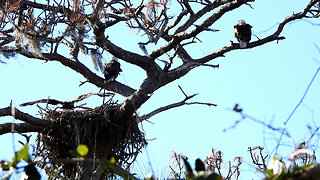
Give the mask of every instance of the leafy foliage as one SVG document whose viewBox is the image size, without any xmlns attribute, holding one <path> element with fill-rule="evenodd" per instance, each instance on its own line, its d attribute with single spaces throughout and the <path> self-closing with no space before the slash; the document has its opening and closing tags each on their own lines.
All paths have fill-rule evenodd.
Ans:
<svg viewBox="0 0 320 180">
<path fill-rule="evenodd" d="M 5 170 L 3 171 L 8 171 L 3 178 L 3 180 L 10 179 L 11 176 L 15 173 L 17 169 L 23 169 L 25 172 L 27 179 L 32 180 L 40 180 L 41 177 L 36 167 L 34 162 L 30 160 L 30 156 L 28 151 L 29 149 L 29 145 L 27 144 L 25 144 L 19 151 L 15 152 L 12 162 L 1 161 L 0 165 L 0 169 Z M 27 165 L 23 167 L 19 167 L 17 166 L 22 160 L 28 163 Z"/>
<path fill-rule="evenodd" d="M 184 159 L 183 157 L 184 164 L 186 168 L 186 170 L 185 175 L 187 180 L 222 180 L 222 177 L 218 174 L 214 172 L 211 172 L 205 171 L 205 166 L 203 162 L 199 159 L 196 159 L 195 166 L 195 170 L 192 170 L 191 166 L 185 157 Z"/>
<path fill-rule="evenodd" d="M 29 155 L 28 151 L 29 147 L 28 144 L 25 144 L 20 151 L 16 152 L 12 162 L 8 164 L 11 166 L 16 167 L 17 163 L 18 163 L 22 160 L 26 161 L 27 163 L 29 160 Z"/>
<path fill-rule="evenodd" d="M 87 146 L 82 144 L 77 147 L 77 151 L 80 156 L 86 156 L 87 155 L 89 150 Z"/>
</svg>

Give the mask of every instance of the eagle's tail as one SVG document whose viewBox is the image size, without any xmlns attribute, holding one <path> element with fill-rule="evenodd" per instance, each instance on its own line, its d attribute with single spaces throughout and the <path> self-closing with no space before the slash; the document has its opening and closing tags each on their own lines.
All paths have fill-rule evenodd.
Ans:
<svg viewBox="0 0 320 180">
<path fill-rule="evenodd" d="M 247 46 L 247 42 L 243 41 L 239 41 L 240 45 L 240 48 L 246 48 Z"/>
</svg>

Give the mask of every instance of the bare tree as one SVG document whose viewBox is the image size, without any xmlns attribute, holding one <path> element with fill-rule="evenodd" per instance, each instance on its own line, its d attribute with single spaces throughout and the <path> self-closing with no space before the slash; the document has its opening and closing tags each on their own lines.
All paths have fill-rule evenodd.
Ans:
<svg viewBox="0 0 320 180">
<path fill-rule="evenodd" d="M 102 94 L 103 98 L 110 97 L 99 107 L 80 110 L 73 106 L 63 106 L 67 103 L 79 102 L 81 98 L 69 101 L 45 99 L 29 103 L 29 105 L 39 102 L 54 105 L 62 104 L 62 109 L 53 109 L 48 106 L 44 108 L 39 107 L 41 112 L 41 118 L 20 111 L 11 105 L 0 109 L 0 116 L 11 116 L 25 123 L 6 123 L 0 124 L 0 134 L 11 133 L 40 132 L 39 139 L 43 148 L 38 149 L 41 155 L 49 152 L 44 160 L 55 160 L 57 164 L 64 167 L 66 176 L 75 177 L 100 177 L 104 168 L 101 164 L 101 159 L 116 156 L 117 166 L 130 165 L 129 158 L 134 160 L 139 151 L 145 144 L 144 135 L 137 127 L 137 123 L 147 119 L 160 112 L 180 106 L 190 104 L 215 105 L 210 103 L 194 102 L 188 104 L 187 100 L 193 98 L 196 94 L 189 96 L 180 88 L 185 97 L 182 101 L 162 107 L 142 116 L 138 116 L 137 111 L 158 89 L 186 75 L 193 69 L 200 66 L 218 67 L 219 66 L 206 64 L 219 57 L 223 57 L 227 52 L 242 49 L 239 44 L 232 42 L 200 58 L 194 58 L 186 51 L 185 46 L 190 45 L 196 46 L 197 36 L 205 31 L 216 32 L 211 26 L 227 13 L 244 5 L 250 6 L 254 0 L 181 0 L 174 2 L 180 5 L 180 12 L 175 16 L 170 15 L 169 0 L 152 0 L 148 1 L 114 0 L 109 1 L 97 0 L 66 0 L 62 1 L 48 0 L 46 2 L 22 0 L 0 0 L 1 11 L 0 16 L 0 51 L 4 56 L 9 58 L 18 55 L 47 62 L 56 61 L 85 77 L 84 83 L 90 83 L 100 88 L 127 97 L 122 103 L 114 102 L 111 94 Z M 120 62 L 124 61 L 138 67 L 147 74 L 138 90 L 116 81 L 106 81 L 88 68 L 79 60 L 80 52 L 91 56 L 97 70 L 104 70 L 103 57 L 107 52 Z M 106 34 L 109 28 L 118 24 L 124 24 L 131 28 L 144 32 L 149 39 L 145 42 L 140 42 L 139 46 L 144 54 L 129 51 L 124 47 L 120 47 L 111 41 Z M 270 35 L 248 43 L 245 48 L 254 48 L 270 42 L 286 39 L 281 34 L 285 25 L 292 21 L 304 18 L 318 18 L 320 13 L 319 6 L 319 0 L 311 0 L 302 11 L 288 16 L 279 24 L 277 29 Z M 82 143 L 91 144 L 94 150 L 88 157 L 94 161 L 79 162 L 56 160 L 60 158 L 69 158 L 68 153 L 59 152 L 52 156 L 57 150 L 52 147 L 71 149 Z M 156 46 L 152 51 L 146 49 L 152 44 Z M 179 66 L 173 66 L 173 62 L 179 62 Z M 78 163 L 79 166 L 73 166 L 66 165 Z M 83 132 L 88 136 L 82 138 Z M 68 49 L 67 52 L 61 49 Z"/>
</svg>

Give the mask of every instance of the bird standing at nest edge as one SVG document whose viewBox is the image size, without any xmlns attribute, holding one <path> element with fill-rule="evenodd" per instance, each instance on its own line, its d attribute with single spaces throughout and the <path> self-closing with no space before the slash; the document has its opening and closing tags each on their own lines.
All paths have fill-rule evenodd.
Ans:
<svg viewBox="0 0 320 180">
<path fill-rule="evenodd" d="M 252 26 L 248 24 L 243 20 L 239 20 L 237 24 L 234 27 L 235 36 L 240 44 L 240 48 L 246 48 L 247 46 L 247 45 L 251 39 L 252 32 L 251 30 Z"/>
<path fill-rule="evenodd" d="M 120 63 L 119 62 L 115 60 L 111 60 L 109 63 L 105 64 L 104 69 L 105 84 L 106 83 L 107 83 L 111 81 L 114 81 L 117 77 L 122 71 L 120 67 Z"/>
</svg>

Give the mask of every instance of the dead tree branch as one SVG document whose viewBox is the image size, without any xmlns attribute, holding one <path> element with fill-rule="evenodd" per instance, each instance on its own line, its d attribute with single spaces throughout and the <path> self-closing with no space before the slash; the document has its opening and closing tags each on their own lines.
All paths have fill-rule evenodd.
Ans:
<svg viewBox="0 0 320 180">
<path fill-rule="evenodd" d="M 166 45 L 162 46 L 158 49 L 157 49 L 152 52 L 151 52 L 149 56 L 153 58 L 156 58 L 167 52 L 172 49 L 179 44 L 183 40 L 195 37 L 200 33 L 210 26 L 219 19 L 226 13 L 230 11 L 239 7 L 250 0 L 245 0 L 243 1 L 231 1 L 231 2 L 224 5 L 218 10 L 200 24 L 193 29 L 189 31 L 178 32 L 174 34 Z M 210 9 L 206 10 L 209 11 Z"/>
<path fill-rule="evenodd" d="M 62 105 L 61 109 L 74 109 L 75 107 L 75 105 L 74 104 L 83 100 L 93 95 L 97 95 L 103 97 L 114 95 L 113 93 L 86 93 L 88 94 L 84 94 L 77 97 L 76 99 L 68 101 L 62 101 L 54 99 L 49 98 L 45 99 L 42 99 L 34 101 L 28 102 L 21 104 L 21 106 L 27 106 L 36 104 L 40 103 L 44 103 L 54 105 L 58 105 L 58 104 Z"/>
<path fill-rule="evenodd" d="M 239 43 L 232 43 L 196 60 L 183 46 L 185 40 L 191 40 L 195 38 L 201 33 L 208 30 L 216 22 L 227 13 L 255 0 L 238 0 L 200 1 L 179 1 L 186 10 L 182 10 L 175 19 L 168 15 L 167 2 L 151 2 L 134 5 L 126 1 L 117 1 L 105 2 L 100 0 L 91 5 L 84 3 L 81 8 L 87 8 L 86 13 L 66 2 L 56 3 L 55 1 L 50 5 L 24 0 L 19 2 L 31 9 L 40 11 L 37 15 L 22 9 L 18 11 L 2 6 L 3 19 L 0 24 L 0 52 L 13 55 L 18 54 L 28 57 L 48 62 L 58 62 L 80 74 L 90 83 L 96 86 L 122 95 L 127 97 L 119 107 L 119 119 L 126 120 L 128 116 L 132 116 L 153 94 L 156 90 L 184 76 L 194 68 L 201 66 L 210 66 L 214 68 L 219 66 L 205 64 L 210 61 L 222 56 L 226 53 L 240 48 Z M 79 50 L 88 55 L 91 48 L 102 50 L 123 61 L 139 67 L 146 72 L 146 78 L 138 88 L 134 89 L 117 81 L 104 83 L 104 79 L 96 74 L 78 60 Z M 155 44 L 161 39 L 166 41 L 162 46 L 157 46 L 151 53 L 143 55 L 133 52 L 116 45 L 106 33 L 106 29 L 120 22 L 126 22 L 130 28 L 136 28 L 148 34 L 149 41 Z M 273 41 L 286 39 L 281 34 L 286 24 L 298 19 L 319 17 L 319 10 L 315 6 L 320 0 L 310 0 L 309 4 L 300 12 L 287 17 L 280 23 L 273 34 L 248 44 L 247 48 L 254 48 Z M 143 119 L 147 119 L 160 112 L 184 105 L 198 104 L 212 106 L 217 106 L 211 103 L 195 102 L 186 102 L 198 94 L 189 96 L 179 87 L 185 97 L 182 101 L 159 108 L 143 116 Z M 42 127 L 48 123 L 40 119 L 34 119 L 14 108 L 14 116 L 11 112 L 11 108 L 1 109 L 2 115 L 11 115 L 30 124 Z M 161 68 L 155 61 L 158 57 L 173 51 L 174 55 L 167 66 Z M 182 64 L 171 69 L 176 54 L 182 59 Z M 60 48 L 68 48 L 70 57 L 60 54 Z M 54 35 L 57 27 L 62 24 L 66 26 L 65 30 Z M 198 3 L 200 10 L 196 12 L 191 4 Z M 185 18 L 188 14 L 190 17 Z M 199 22 L 203 17 L 203 21 Z"/>
<path fill-rule="evenodd" d="M 165 106 L 159 108 L 149 113 L 142 116 L 140 121 L 146 120 L 157 114 L 170 109 L 185 105 L 191 105 L 196 104 L 212 106 L 218 106 L 215 104 L 210 103 L 196 102 L 189 102 L 191 103 L 185 102 L 199 94 L 195 94 L 188 96 L 183 90 L 180 86 L 178 86 L 181 91 L 184 95 L 185 97 L 182 101 Z"/>
<path fill-rule="evenodd" d="M 264 170 L 267 169 L 266 161 L 268 157 L 268 155 L 265 155 L 264 157 L 263 152 L 264 148 L 260 146 L 255 146 L 257 147 L 248 147 L 248 150 L 250 153 L 253 164 L 255 164 L 260 170 Z M 256 151 L 260 151 L 259 152 L 257 155 Z"/>
<path fill-rule="evenodd" d="M 142 116 L 141 117 L 141 121 L 146 120 L 157 114 L 167 110 L 181 106 L 186 104 L 186 101 L 192 98 L 198 94 L 194 94 L 190 96 L 188 96 L 183 100 L 179 102 L 175 103 L 165 106 L 159 108 L 149 113 Z"/>
<path fill-rule="evenodd" d="M 38 58 L 39 60 L 52 61 L 57 61 L 66 66 L 79 73 L 84 76 L 87 80 L 89 82 L 101 88 L 118 93 L 124 96 L 130 96 L 135 90 L 130 87 L 118 82 L 114 81 L 107 84 L 104 83 L 104 79 L 94 73 L 88 68 L 85 65 L 78 61 L 73 61 L 57 53 L 43 53 L 43 58 Z M 16 52 L 20 53 L 20 54 L 30 58 L 37 58 L 35 55 L 29 52 L 19 48 L 14 48 L 0 47 L 0 51 L 7 52 Z"/>
<path fill-rule="evenodd" d="M 4 123 L 0 124 L 0 135 L 1 135 L 9 133 L 21 133 L 36 132 L 40 132 L 44 129 L 42 127 L 36 126 L 26 123 Z"/>
<path fill-rule="evenodd" d="M 79 12 L 77 16 L 70 6 L 62 3 L 49 6 L 24 0 L 29 7 L 43 10 L 57 20 L 46 24 L 52 32 L 54 27 L 59 23 L 71 24 L 73 26 L 66 29 L 63 33 L 56 37 L 52 38 L 48 38 L 42 35 L 47 32 L 43 30 L 35 31 L 33 28 L 28 30 L 29 35 L 24 33 L 28 40 L 36 44 L 42 42 L 51 47 L 50 53 L 44 52 L 39 49 L 41 56 L 29 51 L 27 47 L 19 46 L 15 47 L 5 46 L 0 47 L 0 52 L 13 53 L 17 53 L 27 57 L 34 58 L 46 61 L 57 61 L 79 73 L 89 82 L 101 88 L 118 93 L 128 98 L 123 103 L 120 110 L 132 115 L 142 104 L 146 102 L 157 89 L 180 78 L 188 73 L 192 69 L 219 57 L 223 57 L 225 53 L 229 52 L 233 50 L 240 49 L 239 44 L 235 43 L 226 46 L 210 54 L 198 59 L 193 59 L 189 53 L 182 47 L 182 41 L 194 38 L 203 31 L 205 31 L 225 14 L 243 5 L 248 5 L 248 2 L 253 2 L 253 0 L 227 0 L 215 1 L 211 3 L 199 3 L 204 7 L 183 22 L 183 17 L 189 13 L 190 9 L 181 12 L 176 18 L 171 25 L 168 25 L 168 20 L 173 19 L 167 15 L 167 10 L 166 3 L 157 3 L 146 5 L 142 3 L 134 8 L 131 3 L 113 2 L 106 3 L 104 7 L 103 1 L 98 1 L 96 5 L 92 8 L 93 13 L 83 14 Z M 105 84 L 103 79 L 91 71 L 82 63 L 71 58 L 67 58 L 56 51 L 67 38 L 65 37 L 73 33 L 72 37 L 74 42 L 70 41 L 69 55 L 74 47 L 83 48 L 84 52 L 89 49 L 86 45 L 93 45 L 106 51 L 113 56 L 143 69 L 147 73 L 147 77 L 137 90 L 115 81 Z M 141 24 L 137 26 L 140 30 L 144 28 L 147 32 L 154 33 L 155 37 L 164 39 L 167 43 L 154 50 L 148 55 L 141 55 L 122 48 L 113 43 L 105 34 L 105 30 L 116 23 L 124 21 L 128 22 L 132 19 L 138 19 L 143 20 L 145 17 L 145 24 Z M 291 15 L 286 18 L 280 23 L 276 32 L 269 36 L 248 44 L 248 48 L 253 48 L 272 41 L 284 39 L 280 34 L 287 23 L 297 19 L 316 17 L 313 7 L 318 1 L 312 0 L 302 12 Z M 171 50 L 175 50 L 184 63 L 176 68 L 170 70 L 167 65 L 163 70 L 154 60 Z M 81 35 L 83 26 L 90 26 L 88 33 L 93 31 L 95 42 L 90 43 L 76 37 Z M 215 11 L 203 21 L 193 28 L 189 30 L 199 19 L 215 9 Z M 2 34 L 12 38 L 15 31 L 14 27 L 11 32 L 1 31 Z M 110 8 L 112 13 L 106 13 L 103 9 L 99 15 L 99 10 L 95 8 Z M 19 26 L 14 21 L 4 21 L 13 26 Z M 147 13 L 147 8 L 151 8 L 153 15 Z M 188 1 L 189 6 L 199 1 Z M 38 37 L 38 41 L 32 41 L 32 37 Z M 177 28 L 171 35 L 169 30 Z M 31 19 L 28 14 L 24 14 L 25 17 Z M 158 23 L 157 28 L 152 22 Z M 105 18 L 109 18 L 105 21 L 100 20 Z M 49 20 L 49 16 L 44 17 Z M 154 10 L 158 7 L 158 11 Z M 38 16 L 37 18 L 45 18 Z"/>
<path fill-rule="evenodd" d="M 223 56 L 228 52 L 240 49 L 239 44 L 233 42 L 198 58 L 194 58 L 191 52 L 187 51 L 186 47 L 193 46 L 201 33 L 208 31 L 217 31 L 211 27 L 226 14 L 244 5 L 254 8 L 249 3 L 255 0 L 179 0 L 174 3 L 179 3 L 182 8 L 181 12 L 171 13 L 168 1 L 143 1 L 132 3 L 126 0 L 106 1 L 102 0 L 92 1 L 78 0 L 73 2 L 69 1 L 51 1 L 47 0 L 45 4 L 27 0 L 11 1 L 0 0 L 0 53 L 8 58 L 18 55 L 46 62 L 58 62 L 84 77 L 84 82 L 88 82 L 102 89 L 114 92 L 125 97 L 121 104 L 112 103 L 112 97 L 109 101 L 108 108 L 104 108 L 105 103 L 92 110 L 99 110 L 97 116 L 103 120 L 105 114 L 110 124 L 103 128 L 110 130 L 102 136 L 109 140 L 102 146 L 106 147 L 101 153 L 101 158 L 117 152 L 112 152 L 120 140 L 130 142 L 137 136 L 139 140 L 131 149 L 137 148 L 136 154 L 145 145 L 144 136 L 140 131 L 134 121 L 139 118 L 136 111 L 160 88 L 184 76 L 193 69 L 200 66 L 208 66 L 216 69 L 220 65 L 209 65 L 208 62 Z M 134 88 L 116 81 L 105 83 L 104 79 L 86 66 L 88 58 L 80 58 L 81 53 L 86 57 L 90 57 L 97 71 L 103 71 L 104 57 L 112 56 L 119 59 L 119 65 L 123 62 L 139 67 L 141 71 L 146 73 L 144 81 Z M 39 132 L 46 128 L 52 133 L 59 132 L 60 128 L 55 131 L 50 126 L 53 122 L 37 118 L 21 111 L 12 106 L 0 109 L 0 117 L 11 116 L 25 123 L 1 123 L 0 128 L 0 134 L 15 132 Z M 287 24 L 297 19 L 318 18 L 320 13 L 316 4 L 320 0 L 310 0 L 308 5 L 300 12 L 286 17 L 272 34 L 247 44 L 247 48 L 254 48 L 270 42 L 286 39 L 280 35 Z M 133 29 L 140 31 L 146 36 L 147 40 L 141 40 L 141 48 L 146 54 L 140 54 L 129 49 L 126 44 L 118 45 L 111 35 L 111 31 L 115 24 L 127 25 L 129 31 Z M 196 104 L 213 106 L 217 104 L 200 102 L 187 102 L 198 94 L 188 95 L 178 86 L 184 96 L 183 100 L 157 109 L 142 116 L 140 122 L 149 118 L 161 112 L 177 107 Z M 80 97 L 74 100 L 68 101 L 49 99 L 44 99 L 27 103 L 24 105 L 31 105 L 37 103 L 60 104 L 64 107 L 74 107 L 74 103 L 81 101 L 86 96 Z M 220 174 L 222 160 L 220 151 L 213 154 L 212 161 Z M 61 112 L 66 120 L 76 114 L 81 115 L 81 113 L 71 108 L 71 110 Z M 246 118 L 262 124 L 274 130 L 275 128 L 243 113 L 238 109 L 243 118 L 239 122 Z M 236 167 L 229 166 L 229 176 L 238 175 L 238 168 L 240 164 L 240 158 Z M 163 59 L 163 55 L 168 55 L 169 59 L 164 67 L 155 60 Z M 93 119 L 89 116 L 82 116 L 86 133 L 87 124 L 86 118 Z M 127 130 L 133 130 L 130 139 L 122 134 L 128 134 Z M 75 130 L 66 128 L 68 133 L 73 134 Z M 147 51 L 149 43 L 153 46 L 153 50 Z M 57 137 L 55 142 L 59 143 L 61 139 Z M 49 144 L 54 140 L 48 138 Z M 179 58 L 181 62 L 174 62 Z M 76 143 L 80 142 L 77 136 Z"/>
<path fill-rule="evenodd" d="M 219 57 L 224 57 L 224 54 L 233 50 L 240 49 L 240 47 L 238 43 L 234 43 L 217 50 L 214 52 L 208 55 L 198 59 L 190 60 L 186 63 L 172 70 L 167 73 L 165 78 L 164 78 L 166 82 L 163 82 L 166 84 L 171 82 L 171 81 L 183 76 L 189 72 L 193 68 L 197 67 L 197 63 L 203 64 L 208 62 Z M 286 39 L 283 37 L 279 36 L 281 33 L 285 25 L 295 20 L 299 19 L 306 18 L 307 13 L 311 11 L 311 8 L 319 1 L 317 0 L 312 0 L 308 5 L 302 12 L 294 14 L 285 18 L 278 26 L 277 30 L 271 35 L 259 40 L 249 43 L 247 48 L 252 48 L 260 46 L 272 41 Z M 190 34 L 195 33 L 197 32 L 197 28 L 200 28 L 204 25 L 201 25 L 188 33 L 181 33 L 181 39 L 187 39 Z M 171 45 L 169 43 L 167 46 Z M 173 39 L 171 43 L 173 43 Z M 227 6 L 230 8 L 232 7 Z"/>
<path fill-rule="evenodd" d="M 277 153 L 279 147 L 282 139 L 283 135 L 286 135 L 287 133 L 287 131 L 286 126 L 289 121 L 298 108 L 301 104 L 306 96 L 310 88 L 318 74 L 320 70 L 320 66 L 315 73 L 313 77 L 307 87 L 302 97 L 299 102 L 295 107 L 292 112 L 291 112 L 289 116 L 284 123 L 284 128 L 283 128 L 279 138 L 276 146 L 273 150 L 272 152 L 276 152 Z"/>
<path fill-rule="evenodd" d="M 31 125 L 41 127 L 45 127 L 51 124 L 51 121 L 49 121 L 37 118 L 30 115 L 26 113 L 22 112 L 16 108 L 12 106 L 10 107 L 11 106 L 4 108 L 0 109 L 0 117 L 6 116 L 10 116 L 14 117 L 14 118 L 25 122 Z M 26 125 L 22 126 L 25 127 L 26 127 Z"/>
</svg>

